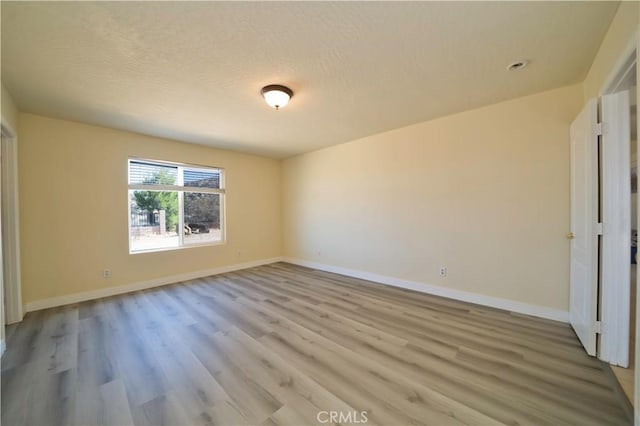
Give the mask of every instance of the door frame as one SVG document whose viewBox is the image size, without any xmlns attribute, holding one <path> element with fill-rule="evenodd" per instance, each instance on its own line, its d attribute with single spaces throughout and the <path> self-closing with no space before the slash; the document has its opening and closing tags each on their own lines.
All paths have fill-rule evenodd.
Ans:
<svg viewBox="0 0 640 426">
<path fill-rule="evenodd" d="M 4 279 L 5 321 L 10 324 L 22 321 L 24 314 L 23 310 L 21 284 L 19 216 L 18 177 L 18 158 L 17 139 L 13 130 L 6 127 L 3 122 L 0 128 L 2 139 L 1 145 L 2 155 L 0 156 L 2 173 L 2 221 L 2 245 L 4 261 Z"/>
<path fill-rule="evenodd" d="M 625 367 L 629 366 L 630 291 L 631 211 L 630 164 L 630 147 L 627 142 L 630 136 L 620 132 L 628 132 L 630 127 L 629 97 L 627 91 L 601 96 L 601 118 L 602 122 L 601 151 L 601 206 L 603 229 L 600 249 L 601 269 L 601 294 L 600 298 L 601 330 L 598 358 L 611 364 Z"/>
</svg>

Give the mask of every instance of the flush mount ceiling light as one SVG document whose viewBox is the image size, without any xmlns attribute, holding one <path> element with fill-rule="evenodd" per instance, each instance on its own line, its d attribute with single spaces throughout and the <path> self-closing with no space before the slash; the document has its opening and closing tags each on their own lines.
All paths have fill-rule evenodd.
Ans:
<svg viewBox="0 0 640 426">
<path fill-rule="evenodd" d="M 520 70 L 526 67 L 529 63 L 529 61 L 525 60 L 521 60 L 512 63 L 507 66 L 507 70 L 511 71 L 515 71 Z"/>
<path fill-rule="evenodd" d="M 278 85 L 269 85 L 261 88 L 261 93 L 264 98 L 266 103 L 277 110 L 287 105 L 290 99 L 293 95 L 293 91 L 286 86 Z"/>
</svg>

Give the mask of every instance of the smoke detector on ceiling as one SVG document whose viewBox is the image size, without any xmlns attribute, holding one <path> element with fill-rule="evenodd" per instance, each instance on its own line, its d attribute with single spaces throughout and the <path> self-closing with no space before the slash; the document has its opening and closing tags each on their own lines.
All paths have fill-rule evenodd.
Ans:
<svg viewBox="0 0 640 426">
<path fill-rule="evenodd" d="M 529 64 L 529 60 L 520 60 L 510 64 L 507 66 L 507 70 L 511 71 L 515 71 L 520 70 L 524 68 Z"/>
</svg>

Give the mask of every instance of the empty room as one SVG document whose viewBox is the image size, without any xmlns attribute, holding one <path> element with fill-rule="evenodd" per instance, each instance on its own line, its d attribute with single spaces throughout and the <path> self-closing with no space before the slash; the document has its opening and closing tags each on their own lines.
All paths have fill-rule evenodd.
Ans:
<svg viewBox="0 0 640 426">
<path fill-rule="evenodd" d="M 292 425 L 640 425 L 637 362 L 638 117 L 637 112 L 640 2 L 249 2 L 177 1 L 113 2 L 1 1 L 0 289 L 1 425 Z"/>
</svg>

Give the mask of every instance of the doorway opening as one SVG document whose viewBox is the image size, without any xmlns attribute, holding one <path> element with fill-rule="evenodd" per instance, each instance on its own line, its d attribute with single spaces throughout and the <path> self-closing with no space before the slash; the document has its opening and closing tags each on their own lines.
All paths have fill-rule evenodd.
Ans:
<svg viewBox="0 0 640 426">
<path fill-rule="evenodd" d="M 599 100 L 599 118 L 601 125 L 598 141 L 600 199 L 599 197 L 600 221 L 598 276 L 599 287 L 597 319 L 601 325 L 597 339 L 598 348 L 597 357 L 611 364 L 613 372 L 630 404 L 634 404 L 635 370 L 635 359 L 637 259 L 638 206 L 637 183 L 638 161 L 636 85 L 638 80 L 637 71 L 637 41 L 633 39 L 602 90 Z"/>
<path fill-rule="evenodd" d="M 622 216 L 629 222 L 629 255 L 628 260 L 630 264 L 629 283 L 629 312 L 628 333 L 618 336 L 618 339 L 625 339 L 628 343 L 628 367 L 612 365 L 613 372 L 630 403 L 634 405 L 635 356 L 637 276 L 637 263 L 639 258 L 637 254 L 638 218 L 638 157 L 637 100 L 636 96 L 637 76 L 637 66 L 635 52 L 631 55 L 628 66 L 623 66 L 619 75 L 605 95 L 614 95 L 626 92 L 629 100 L 627 113 L 628 117 L 629 147 L 628 152 L 629 164 L 629 199 L 628 206 L 617 206 L 621 209 L 628 209 L 628 215 L 624 211 Z"/>
<path fill-rule="evenodd" d="M 2 227 L 0 227 L 0 327 L 0 354 L 4 353 L 6 346 L 5 329 L 6 319 L 5 314 L 6 310 L 5 291 L 4 267 L 5 259 L 2 248 Z M 0 144 L 0 223 L 2 223 L 3 212 L 2 197 L 4 193 L 3 185 L 4 185 L 2 174 L 2 158 L 4 154 Z M 1 134 L 3 144 L 4 143 L 5 135 L 5 131 L 3 127 Z"/>
<path fill-rule="evenodd" d="M 632 169 L 637 176 L 638 160 L 636 87 L 637 83 L 636 41 L 634 38 L 597 99 L 589 99 L 580 113 L 573 122 L 570 129 L 571 163 L 571 231 L 567 236 L 571 241 L 570 322 L 587 353 L 615 366 L 614 373 L 631 404 L 634 400 L 635 296 L 637 269 L 634 262 L 637 249 L 637 232 L 639 224 L 637 220 L 637 181 L 632 191 Z"/>
<path fill-rule="evenodd" d="M 0 272 L 1 280 L 2 300 L 0 304 L 2 311 L 2 328 L 4 332 L 4 325 L 19 322 L 23 317 L 23 311 L 21 289 L 20 253 L 18 190 L 17 150 L 17 141 L 14 133 L 2 124 L 0 128 L 1 141 L 0 146 L 0 239 L 2 250 L 2 262 Z"/>
</svg>

